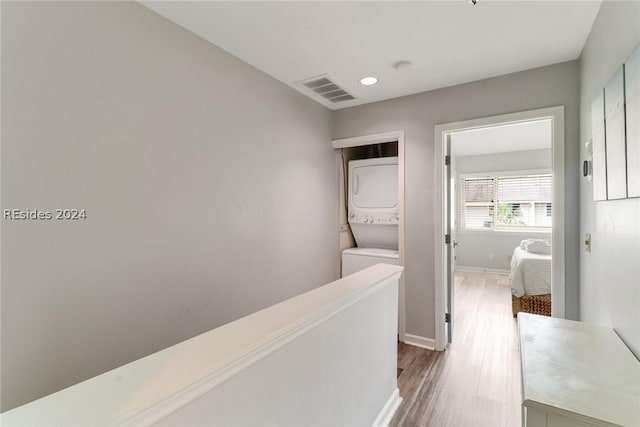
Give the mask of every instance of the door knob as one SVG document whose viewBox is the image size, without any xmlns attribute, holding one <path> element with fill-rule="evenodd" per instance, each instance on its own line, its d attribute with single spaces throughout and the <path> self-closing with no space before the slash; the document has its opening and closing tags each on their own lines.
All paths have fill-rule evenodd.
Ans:
<svg viewBox="0 0 640 427">
<path fill-rule="evenodd" d="M 461 244 L 454 240 L 453 242 L 453 246 L 454 248 L 461 245 Z"/>
</svg>

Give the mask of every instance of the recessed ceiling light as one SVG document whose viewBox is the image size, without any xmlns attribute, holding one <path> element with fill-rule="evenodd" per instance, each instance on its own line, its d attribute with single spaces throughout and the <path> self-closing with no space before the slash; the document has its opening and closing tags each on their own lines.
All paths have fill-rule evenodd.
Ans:
<svg viewBox="0 0 640 427">
<path fill-rule="evenodd" d="M 376 84 L 378 81 L 379 80 L 375 77 L 371 76 L 367 77 L 365 77 L 361 79 L 360 80 L 360 84 L 367 86 Z"/>
</svg>

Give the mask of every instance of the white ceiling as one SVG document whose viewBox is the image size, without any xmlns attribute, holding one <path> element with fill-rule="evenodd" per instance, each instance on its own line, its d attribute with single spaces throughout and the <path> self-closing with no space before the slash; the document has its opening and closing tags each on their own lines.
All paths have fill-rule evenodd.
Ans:
<svg viewBox="0 0 640 427">
<path fill-rule="evenodd" d="M 499 1 L 479 0 L 476 7 L 464 0 L 443 1 L 190 1 L 140 1 L 146 6 L 295 89 L 313 97 L 299 82 L 318 75 L 328 74 L 357 99 L 332 105 L 321 98 L 313 98 L 332 109 L 347 107 L 506 74 L 578 58 L 602 1 Z M 378 85 L 366 87 L 359 84 L 359 79 L 370 74 L 379 78 Z M 391 66 L 399 60 L 410 60 L 414 65 L 410 70 L 397 71 Z"/>
<path fill-rule="evenodd" d="M 550 119 L 536 121 L 496 126 L 452 133 L 451 139 L 453 152 L 456 156 L 463 156 L 542 149 L 552 149 L 552 127 Z"/>
</svg>

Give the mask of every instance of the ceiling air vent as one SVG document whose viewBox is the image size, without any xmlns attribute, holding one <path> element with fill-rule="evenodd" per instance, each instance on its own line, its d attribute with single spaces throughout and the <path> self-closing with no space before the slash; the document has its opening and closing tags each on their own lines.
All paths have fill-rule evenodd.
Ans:
<svg viewBox="0 0 640 427">
<path fill-rule="evenodd" d="M 301 82 L 303 85 L 321 97 L 333 103 L 356 99 L 354 97 L 330 79 L 330 76 L 324 76 L 317 77 Z"/>
</svg>

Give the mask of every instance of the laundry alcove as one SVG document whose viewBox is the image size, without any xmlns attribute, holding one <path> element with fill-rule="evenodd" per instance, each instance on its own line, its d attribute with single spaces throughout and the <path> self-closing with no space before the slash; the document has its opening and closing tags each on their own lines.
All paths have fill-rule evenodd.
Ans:
<svg viewBox="0 0 640 427">
<path fill-rule="evenodd" d="M 399 265 L 404 265 L 404 131 L 373 135 L 336 140 L 332 143 L 336 151 L 340 177 L 340 248 L 341 258 L 338 262 L 341 277 L 380 262 Z M 380 209 L 381 215 L 375 215 L 376 208 L 354 213 L 350 211 L 350 167 L 352 171 L 356 165 L 374 168 L 380 173 L 387 167 L 393 167 L 397 174 L 397 183 L 394 176 L 391 186 L 397 188 L 397 193 L 393 195 L 395 206 L 391 209 Z M 405 341 L 405 314 L 404 285 L 402 278 L 399 290 L 398 336 L 401 341 Z M 373 238 L 369 232 L 365 233 L 367 240 L 365 244 L 357 242 L 358 232 L 355 236 L 349 222 L 353 222 L 353 227 L 376 228 L 375 233 L 388 234 L 380 239 Z M 389 183 L 387 178 L 384 185 L 388 190 Z M 354 181 L 352 185 L 360 185 Z"/>
</svg>

